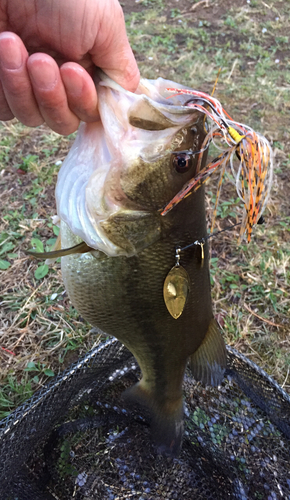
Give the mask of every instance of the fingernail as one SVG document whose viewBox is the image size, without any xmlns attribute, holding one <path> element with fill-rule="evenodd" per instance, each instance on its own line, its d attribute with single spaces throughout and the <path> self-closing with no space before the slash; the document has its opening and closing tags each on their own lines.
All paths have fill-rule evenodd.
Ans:
<svg viewBox="0 0 290 500">
<path fill-rule="evenodd" d="M 14 39 L 7 37 L 2 37 L 0 48 L 0 52 L 1 64 L 4 69 L 13 70 L 19 69 L 23 63 L 23 58 L 22 53 L 16 43 Z"/>
<path fill-rule="evenodd" d="M 34 64 L 30 69 L 30 74 L 33 81 L 34 85 L 38 87 L 38 89 L 47 90 L 52 90 L 55 86 L 57 82 L 57 74 L 55 69 L 52 65 L 45 62 L 39 62 L 39 64 Z"/>
<path fill-rule="evenodd" d="M 75 70 L 73 76 L 73 78 L 71 78 L 63 72 L 62 73 L 62 77 L 66 90 L 70 95 L 75 96 L 77 97 L 81 95 L 83 90 L 83 78 L 82 71 L 80 70 Z"/>
</svg>

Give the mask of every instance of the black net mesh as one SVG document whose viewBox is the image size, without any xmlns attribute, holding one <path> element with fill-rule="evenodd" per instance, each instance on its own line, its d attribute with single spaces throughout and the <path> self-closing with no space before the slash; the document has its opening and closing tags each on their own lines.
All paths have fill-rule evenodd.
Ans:
<svg viewBox="0 0 290 500">
<path fill-rule="evenodd" d="M 184 384 L 185 404 L 185 435 L 181 454 L 177 459 L 156 455 L 150 439 L 150 428 L 143 414 L 123 408 L 120 396 L 124 389 L 137 381 L 139 370 L 133 357 L 117 340 L 113 339 L 98 346 L 53 381 L 0 423 L 0 474 L 1 500 L 88 499 L 116 500 L 213 499 L 290 499 L 290 398 L 267 374 L 241 354 L 228 347 L 228 370 L 222 386 L 218 388 L 205 388 L 193 382 L 191 377 L 186 376 Z"/>
</svg>

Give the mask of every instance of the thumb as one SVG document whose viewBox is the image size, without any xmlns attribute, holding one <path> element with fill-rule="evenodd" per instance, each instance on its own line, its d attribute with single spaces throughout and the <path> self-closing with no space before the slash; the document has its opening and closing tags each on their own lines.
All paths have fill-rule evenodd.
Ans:
<svg viewBox="0 0 290 500">
<path fill-rule="evenodd" d="M 93 63 L 102 69 L 106 74 L 120 85 L 127 90 L 134 92 L 139 84 L 140 76 L 138 67 L 127 37 L 123 12 L 119 3 L 117 0 L 109 0 L 111 8 L 104 8 L 103 14 L 95 41 L 94 45 L 90 51 Z"/>
</svg>

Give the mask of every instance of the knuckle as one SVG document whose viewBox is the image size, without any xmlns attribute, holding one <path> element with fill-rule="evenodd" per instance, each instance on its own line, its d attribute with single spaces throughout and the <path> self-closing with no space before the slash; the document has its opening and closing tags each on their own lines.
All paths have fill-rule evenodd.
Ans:
<svg viewBox="0 0 290 500">
<path fill-rule="evenodd" d="M 3 82 L 3 87 L 5 90 L 5 92 L 10 99 L 21 99 L 25 102 L 26 97 L 31 94 L 31 87 L 29 83 L 21 78 L 18 78 L 12 75 L 5 75 L 2 80 Z"/>
</svg>

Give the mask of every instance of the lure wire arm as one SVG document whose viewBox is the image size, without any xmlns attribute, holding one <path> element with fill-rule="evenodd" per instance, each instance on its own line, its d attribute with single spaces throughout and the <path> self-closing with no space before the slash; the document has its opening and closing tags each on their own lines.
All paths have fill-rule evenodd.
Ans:
<svg viewBox="0 0 290 500">
<path fill-rule="evenodd" d="M 246 232 L 248 242 L 250 242 L 253 225 L 257 223 L 267 203 L 272 182 L 273 170 L 273 156 L 271 146 L 265 137 L 254 132 L 249 126 L 233 121 L 229 114 L 224 110 L 220 102 L 215 98 L 203 92 L 193 90 L 168 88 L 167 90 L 177 96 L 189 95 L 190 97 L 183 105 L 196 109 L 209 118 L 206 134 L 200 151 L 194 153 L 199 155 L 195 177 L 188 181 L 177 194 L 160 213 L 164 216 L 182 200 L 198 189 L 217 169 L 221 167 L 221 175 L 218 187 L 213 219 L 213 226 L 215 220 L 218 200 L 226 167 L 230 165 L 230 171 L 235 181 L 237 193 L 243 204 L 245 210 L 241 225 L 240 240 Z M 204 151 L 208 148 L 214 137 L 221 137 L 229 147 L 200 170 Z M 238 168 L 234 163 L 234 155 L 239 160 Z"/>
</svg>

